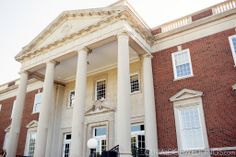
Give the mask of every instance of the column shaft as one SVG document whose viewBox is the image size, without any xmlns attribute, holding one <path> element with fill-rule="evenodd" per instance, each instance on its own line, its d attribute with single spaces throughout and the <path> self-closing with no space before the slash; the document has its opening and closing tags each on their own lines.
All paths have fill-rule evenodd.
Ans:
<svg viewBox="0 0 236 157">
<path fill-rule="evenodd" d="M 84 115 L 86 96 L 87 73 L 87 50 L 83 49 L 79 52 L 78 56 L 77 71 L 76 78 L 75 97 L 75 103 L 73 108 L 72 127 L 72 135 L 71 150 L 70 157 L 82 157 L 83 155 L 83 151 L 84 131 Z"/>
<path fill-rule="evenodd" d="M 34 157 L 45 157 L 45 153 L 47 144 L 49 120 L 51 109 L 50 111 L 53 100 L 51 99 L 53 98 L 54 82 L 54 73 L 55 63 L 53 62 L 48 62 L 46 66 L 46 71 L 45 78 L 43 86 L 43 88 L 42 103 L 40 107 L 39 121 L 38 126 L 37 132 L 36 145 L 34 155 Z"/>
<path fill-rule="evenodd" d="M 19 85 L 18 92 L 15 103 L 15 107 L 12 119 L 11 126 L 9 134 L 9 140 L 7 148 L 7 157 L 11 157 L 16 156 L 17 149 L 19 136 L 21 124 L 24 107 L 26 93 L 27 87 L 28 74 L 24 72 L 20 74 L 20 81 Z"/>
<path fill-rule="evenodd" d="M 156 112 L 155 103 L 154 91 L 153 78 L 152 69 L 151 56 L 145 56 L 143 62 L 143 71 L 144 89 L 144 99 L 145 117 L 145 137 L 146 149 L 150 149 L 150 153 L 158 153 L 157 134 Z"/>
<path fill-rule="evenodd" d="M 130 74 L 129 53 L 129 38 L 127 34 L 122 34 L 118 35 L 118 72 L 117 99 L 117 123 L 116 121 L 117 127 L 117 134 L 116 141 L 120 148 L 121 157 L 130 156 L 131 150 L 131 127 L 130 120 L 131 114 L 130 93 Z"/>
</svg>

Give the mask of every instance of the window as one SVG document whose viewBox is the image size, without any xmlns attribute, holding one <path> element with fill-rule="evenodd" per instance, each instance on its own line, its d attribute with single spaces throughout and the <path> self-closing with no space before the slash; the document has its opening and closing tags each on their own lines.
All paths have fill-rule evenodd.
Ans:
<svg viewBox="0 0 236 157">
<path fill-rule="evenodd" d="M 11 118 L 12 120 L 14 116 L 15 104 L 16 100 L 14 100 L 12 110 L 11 114 Z"/>
<path fill-rule="evenodd" d="M 39 93 L 35 95 L 34 104 L 33 109 L 33 113 L 39 113 L 40 112 L 40 108 L 42 99 L 42 93 Z"/>
<path fill-rule="evenodd" d="M 96 100 L 99 100 L 107 98 L 106 97 L 106 80 L 100 80 L 96 82 L 96 87 L 95 96 Z"/>
<path fill-rule="evenodd" d="M 139 87 L 139 75 L 137 74 L 133 74 L 135 75 L 131 75 L 130 78 L 131 89 L 131 93 L 134 93 L 139 91 L 140 90 Z"/>
<path fill-rule="evenodd" d="M 209 148 L 206 129 L 204 113 L 203 109 L 202 98 L 203 92 L 191 90 L 189 89 L 183 89 L 169 99 L 173 102 L 173 103 L 175 119 L 176 129 L 178 148 L 180 153 L 186 155 L 185 153 L 189 153 L 190 150 L 191 152 L 191 153 L 187 155 L 190 157 L 192 156 L 190 155 L 197 156 L 197 153 L 203 153 L 200 156 L 203 154 L 209 156 L 209 152 L 203 150 L 208 150 Z M 193 150 L 202 150 L 200 151 L 192 151 Z"/>
<path fill-rule="evenodd" d="M 0 104 L 0 113 L 2 109 L 2 104 Z"/>
<path fill-rule="evenodd" d="M 105 152 L 107 145 L 107 129 L 104 125 L 104 127 L 95 127 L 93 130 L 93 136 L 96 140 L 97 138 L 98 144 L 98 145 L 96 149 L 97 154 L 101 155 L 104 150 Z"/>
<path fill-rule="evenodd" d="M 178 113 L 179 120 L 180 124 L 180 129 L 182 144 L 182 149 L 185 150 L 204 149 L 204 143 L 203 138 L 202 129 L 200 121 L 200 115 L 199 106 L 190 106 L 192 107 L 187 107 L 179 108 Z"/>
<path fill-rule="evenodd" d="M 144 125 L 142 124 L 134 124 L 136 125 L 132 125 L 131 128 L 131 149 L 139 148 L 140 149 L 145 149 L 145 136 Z"/>
<path fill-rule="evenodd" d="M 231 50 L 233 57 L 235 65 L 236 65 L 236 35 L 232 35 L 234 36 L 230 36 L 229 39 L 230 44 L 231 48 Z"/>
<path fill-rule="evenodd" d="M 72 92 L 71 90 L 69 94 L 68 107 L 73 107 L 74 106 L 75 96 L 75 91 L 73 90 Z"/>
<path fill-rule="evenodd" d="M 175 79 L 179 79 L 189 77 L 193 75 L 192 68 L 191 60 L 190 55 L 189 49 L 185 49 L 187 50 L 183 50 L 178 52 L 172 53 L 172 62 L 173 66 L 174 76 Z"/>
<path fill-rule="evenodd" d="M 69 157 L 70 155 L 71 141 L 71 133 L 66 133 L 64 134 L 63 149 L 63 157 Z"/>
<path fill-rule="evenodd" d="M 27 156 L 33 157 L 35 148 L 36 136 L 36 131 L 29 131 L 28 134 L 28 140 L 27 138 L 28 147 L 27 145 L 28 149 Z"/>
</svg>

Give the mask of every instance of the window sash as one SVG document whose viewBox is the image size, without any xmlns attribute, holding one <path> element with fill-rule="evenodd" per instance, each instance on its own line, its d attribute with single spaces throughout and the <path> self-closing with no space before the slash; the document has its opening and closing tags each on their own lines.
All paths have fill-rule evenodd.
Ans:
<svg viewBox="0 0 236 157">
<path fill-rule="evenodd" d="M 64 134 L 63 149 L 63 157 L 69 157 L 70 153 L 71 146 L 71 133 L 66 133 Z M 70 135 L 70 138 L 67 137 L 69 137 Z"/>
<path fill-rule="evenodd" d="M 36 140 L 36 131 L 32 132 L 29 133 L 28 146 L 28 156 L 33 156 L 34 155 Z"/>
<path fill-rule="evenodd" d="M 172 61 L 174 74 L 174 78 L 177 79 L 188 77 L 193 75 L 192 69 L 192 65 L 191 60 L 190 53 L 189 49 L 187 49 L 185 50 L 180 51 L 173 53 L 172 54 Z"/>
<path fill-rule="evenodd" d="M 106 97 L 106 80 L 99 80 L 97 81 L 96 82 L 95 97 L 96 100 L 99 100 L 103 98 L 105 99 Z"/>
<path fill-rule="evenodd" d="M 236 35 L 231 36 L 229 37 L 229 41 L 230 45 L 233 58 L 235 66 L 236 64 Z"/>
<path fill-rule="evenodd" d="M 181 142 L 182 150 L 189 150 L 204 149 L 204 140 L 200 114 L 200 110 L 198 106 L 194 106 L 189 107 L 183 107 L 178 110 L 178 113 L 180 125 L 180 130 Z"/>
<path fill-rule="evenodd" d="M 138 76 L 138 74 L 134 74 L 130 76 L 130 81 L 131 89 L 131 93 L 134 93 L 140 91 L 139 74 Z"/>
<path fill-rule="evenodd" d="M 34 105 L 33 109 L 33 113 L 39 113 L 40 112 L 40 108 L 42 100 L 42 93 L 37 93 L 35 96 Z"/>
<path fill-rule="evenodd" d="M 93 136 L 98 142 L 97 149 L 96 147 L 96 152 L 101 155 L 102 152 L 106 150 L 107 144 L 107 127 L 105 126 L 100 126 L 102 127 L 97 127 L 93 128 Z M 99 135 L 96 130 L 100 130 L 101 133 Z"/>
</svg>

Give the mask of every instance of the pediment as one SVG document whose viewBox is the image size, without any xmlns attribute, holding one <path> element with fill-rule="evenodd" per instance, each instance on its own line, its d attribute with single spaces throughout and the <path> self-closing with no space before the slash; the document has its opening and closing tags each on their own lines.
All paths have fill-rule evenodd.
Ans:
<svg viewBox="0 0 236 157">
<path fill-rule="evenodd" d="M 203 94 L 203 92 L 194 90 L 187 89 L 183 89 L 170 98 L 170 101 L 176 101 L 192 98 L 197 97 L 201 97 Z"/>
<path fill-rule="evenodd" d="M 27 128 L 33 128 L 38 127 L 38 121 L 34 120 L 33 120 L 27 124 L 26 127 Z"/>
<path fill-rule="evenodd" d="M 85 115 L 90 115 L 109 112 L 114 112 L 115 110 L 112 106 L 111 108 L 111 103 L 107 100 L 98 100 L 96 101 L 89 107 L 85 113 Z"/>
<path fill-rule="evenodd" d="M 93 25 L 104 19 L 109 17 L 113 14 L 120 12 L 120 9 L 112 7 L 110 8 L 103 8 L 85 9 L 69 11 L 66 11 L 61 14 L 34 39 L 26 46 L 23 49 L 16 57 L 17 58 L 22 55 L 31 51 L 33 51 L 44 47 L 55 42 L 63 39 L 83 29 Z"/>
<path fill-rule="evenodd" d="M 233 90 L 236 90 L 236 85 L 235 83 L 232 87 Z"/>
</svg>

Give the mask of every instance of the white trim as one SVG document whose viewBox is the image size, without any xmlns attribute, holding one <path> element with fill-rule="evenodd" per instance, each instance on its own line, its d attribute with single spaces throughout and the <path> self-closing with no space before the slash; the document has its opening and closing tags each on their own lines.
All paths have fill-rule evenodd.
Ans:
<svg viewBox="0 0 236 157">
<path fill-rule="evenodd" d="M 177 101 L 191 98 L 199 97 L 203 96 L 203 92 L 194 90 L 187 89 L 183 89 L 177 93 L 169 99 L 169 100 L 173 102 L 173 101 Z"/>
<path fill-rule="evenodd" d="M 96 102 L 97 100 L 97 83 L 103 81 L 105 81 L 105 98 L 104 99 L 108 98 L 107 97 L 107 80 L 104 78 L 100 79 L 99 79 L 95 81 L 95 98 L 94 96 Z"/>
<path fill-rule="evenodd" d="M 193 76 L 193 72 L 191 58 L 190 54 L 190 50 L 189 49 L 185 49 L 180 51 L 174 52 L 170 55 L 172 55 L 172 64 L 174 75 L 174 81 L 182 79 L 188 78 Z M 183 52 L 187 52 L 189 64 L 190 64 L 190 72 L 192 72 L 188 75 L 179 77 L 177 76 L 176 67 L 175 59 L 175 55 L 182 53 L 185 53 Z"/>
<path fill-rule="evenodd" d="M 232 40 L 234 38 L 236 38 L 236 35 L 233 35 L 229 37 L 229 41 L 230 45 L 233 58 L 234 62 L 234 66 L 236 66 L 236 49 L 234 49 L 234 46 Z"/>
<path fill-rule="evenodd" d="M 2 104 L 0 104 L 0 113 L 2 109 Z"/>
<path fill-rule="evenodd" d="M 16 100 L 16 98 L 13 102 L 12 106 L 12 110 L 10 119 L 13 119 L 14 115 L 15 106 Z"/>
</svg>

